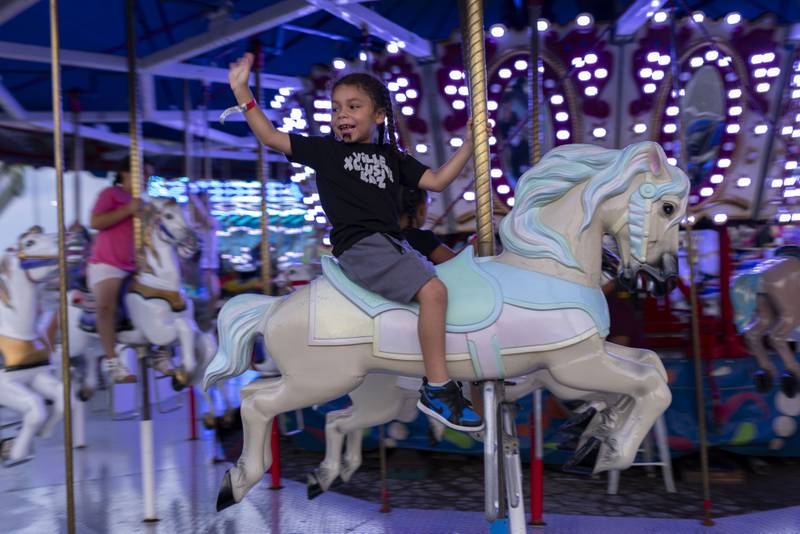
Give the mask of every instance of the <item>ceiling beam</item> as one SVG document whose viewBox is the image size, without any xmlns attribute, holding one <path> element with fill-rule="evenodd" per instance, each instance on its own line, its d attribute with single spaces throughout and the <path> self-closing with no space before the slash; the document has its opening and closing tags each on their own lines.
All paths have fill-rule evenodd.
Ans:
<svg viewBox="0 0 800 534">
<path fill-rule="evenodd" d="M 429 41 L 389 20 L 372 10 L 356 3 L 346 5 L 330 0 L 308 0 L 309 3 L 327 12 L 360 29 L 366 27 L 371 34 L 387 42 L 398 41 L 405 44 L 404 51 L 418 58 L 429 58 L 433 56 L 433 48 Z"/>
<path fill-rule="evenodd" d="M 0 4 L 0 26 L 14 18 L 19 14 L 39 1 L 40 0 L 6 0 Z"/>
<path fill-rule="evenodd" d="M 82 111 L 79 116 L 81 123 L 128 123 L 131 119 L 128 111 Z M 147 115 L 142 117 L 142 121 L 155 123 L 183 121 L 183 111 L 170 110 L 168 111 L 154 111 Z M 201 123 L 207 120 L 211 123 L 216 123 L 223 110 L 194 110 L 189 113 L 193 123 Z M 43 121 L 52 120 L 52 112 L 28 112 L 25 117 L 35 121 Z M 226 122 L 245 122 L 243 114 L 235 114 L 227 117 Z M 281 120 L 273 108 L 265 110 L 268 117 L 274 120 Z M 0 115 L 0 120 L 7 120 L 16 118 L 9 113 Z M 208 112 L 208 118 L 205 117 Z"/>
<path fill-rule="evenodd" d="M 245 137 L 236 136 L 210 127 L 204 127 L 203 124 L 194 123 L 190 123 L 189 128 L 190 134 L 200 137 L 206 138 L 221 144 L 234 147 L 256 149 L 256 142 L 255 138 L 251 136 Z M 180 131 L 186 131 L 186 126 L 184 122 L 175 120 L 176 121 L 157 121 L 156 124 L 172 129 Z"/>
<path fill-rule="evenodd" d="M 149 69 L 140 68 L 140 73 L 147 73 L 166 77 L 206 81 L 216 83 L 228 84 L 228 69 L 203 66 L 181 63 L 160 66 Z M 121 56 L 73 50 L 60 50 L 61 66 L 77 67 L 123 73 L 127 73 L 127 62 L 125 57 Z M 46 47 L 4 41 L 0 41 L 0 58 L 43 63 L 50 63 L 51 56 L 50 49 Z M 299 78 L 263 73 L 261 77 L 262 87 L 276 89 L 287 87 L 296 89 L 302 87 L 302 82 Z M 250 84 L 254 84 L 254 76 Z"/>
<path fill-rule="evenodd" d="M 26 112 L 24 109 L 15 98 L 1 82 L 0 84 L 0 108 L 4 109 L 11 118 L 19 120 L 26 118 Z"/>
<path fill-rule="evenodd" d="M 315 12 L 317 8 L 304 0 L 284 0 L 276 4 L 262 9 L 244 17 L 216 26 L 213 31 L 206 32 L 154 53 L 142 59 L 141 66 L 146 69 L 167 65 L 181 61 L 246 38 Z"/>
</svg>

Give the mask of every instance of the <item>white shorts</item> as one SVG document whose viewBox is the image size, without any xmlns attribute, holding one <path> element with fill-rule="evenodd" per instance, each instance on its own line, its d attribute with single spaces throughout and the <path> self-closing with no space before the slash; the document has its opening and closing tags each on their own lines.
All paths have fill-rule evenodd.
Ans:
<svg viewBox="0 0 800 534">
<path fill-rule="evenodd" d="M 108 279 L 125 279 L 129 274 L 129 272 L 111 265 L 102 263 L 89 263 L 86 272 L 87 284 L 90 289 L 101 282 Z"/>
</svg>

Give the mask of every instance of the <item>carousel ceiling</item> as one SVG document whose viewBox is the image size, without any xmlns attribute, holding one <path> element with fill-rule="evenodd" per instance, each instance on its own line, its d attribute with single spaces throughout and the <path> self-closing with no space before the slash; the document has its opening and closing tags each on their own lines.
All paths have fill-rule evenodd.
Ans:
<svg viewBox="0 0 800 534">
<path fill-rule="evenodd" d="M 537 26 L 541 39 L 543 148 L 583 141 L 613 148 L 649 138 L 662 144 L 672 160 L 692 175 L 694 209 L 721 223 L 730 218 L 765 218 L 783 222 L 800 221 L 800 187 L 796 173 L 800 156 L 800 3 L 795 0 L 647 0 L 627 1 L 543 0 Z M 254 141 L 243 122 L 217 123 L 218 112 L 233 103 L 226 81 L 226 64 L 258 46 L 263 54 L 264 107 L 283 130 L 326 133 L 329 116 L 326 85 L 341 72 L 369 67 L 387 82 L 394 96 L 406 148 L 430 165 L 457 149 L 463 139 L 468 103 L 458 31 L 457 0 L 137 0 L 135 12 L 145 153 L 167 174 L 182 174 L 185 130 L 193 134 L 192 155 L 214 160 L 204 177 L 251 177 Z M 79 123 L 87 169 L 107 169 L 126 153 L 128 116 L 124 0 L 60 0 L 59 7 L 65 119 L 68 138 Z M 0 159 L 47 164 L 52 141 L 48 2 L 44 0 L 6 0 L 0 4 Z M 515 181 L 528 166 L 528 105 L 525 78 L 530 58 L 528 0 L 485 1 L 489 107 L 496 131 L 492 144 L 492 173 L 498 212 L 512 206 Z M 430 210 L 438 223 L 468 228 L 473 199 L 468 172 Z M 299 185 L 310 199 L 313 174 L 288 167 L 278 178 Z M 452 206 L 455 217 L 442 217 Z"/>
</svg>

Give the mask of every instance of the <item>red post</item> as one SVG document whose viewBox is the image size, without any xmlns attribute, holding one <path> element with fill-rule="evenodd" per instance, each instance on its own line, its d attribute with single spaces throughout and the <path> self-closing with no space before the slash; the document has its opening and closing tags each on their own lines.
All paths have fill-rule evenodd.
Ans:
<svg viewBox="0 0 800 534">
<path fill-rule="evenodd" d="M 271 435 L 271 440 L 272 462 L 270 470 L 271 476 L 271 484 L 270 489 L 274 490 L 278 490 L 282 488 L 280 481 L 281 481 L 280 455 L 279 446 L 279 430 L 277 416 L 273 419 Z"/>
<path fill-rule="evenodd" d="M 531 507 L 531 524 L 537 527 L 541 527 L 546 525 L 543 519 L 543 446 L 542 423 L 542 393 L 541 389 L 536 389 L 533 394 L 533 405 L 529 421 L 530 435 L 531 472 L 530 483 Z"/>
<path fill-rule="evenodd" d="M 189 440 L 198 440 L 196 418 L 196 402 L 195 393 L 193 385 L 190 385 L 188 390 L 189 400 L 189 417 L 190 435 Z"/>
</svg>

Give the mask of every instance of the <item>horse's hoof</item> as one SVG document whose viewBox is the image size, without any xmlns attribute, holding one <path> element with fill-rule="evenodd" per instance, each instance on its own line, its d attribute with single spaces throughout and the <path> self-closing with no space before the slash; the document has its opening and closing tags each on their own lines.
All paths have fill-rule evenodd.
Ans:
<svg viewBox="0 0 800 534">
<path fill-rule="evenodd" d="M 178 392 L 183 390 L 186 386 L 185 384 L 181 382 L 181 381 L 176 374 L 175 376 L 172 376 L 171 383 L 171 385 L 174 391 Z"/>
<path fill-rule="evenodd" d="M 771 374 L 767 370 L 763 369 L 759 369 L 753 373 L 753 378 L 756 389 L 758 393 L 764 394 L 768 393 L 773 387 L 773 382 Z"/>
<path fill-rule="evenodd" d="M 593 472 L 593 468 L 600 446 L 602 442 L 597 437 L 591 437 L 582 446 L 578 448 L 573 456 L 562 466 L 562 471 L 575 474 L 584 475 L 591 475 Z"/>
<path fill-rule="evenodd" d="M 798 391 L 798 382 L 797 378 L 793 372 L 786 370 L 781 374 L 780 381 L 780 388 L 784 395 L 790 398 L 795 397 Z"/>
<path fill-rule="evenodd" d="M 219 491 L 216 506 L 217 513 L 237 503 L 234 497 L 230 472 L 228 469 L 225 474 Z"/>
<path fill-rule="evenodd" d="M 314 475 L 312 474 L 308 474 L 307 483 L 307 499 L 312 500 L 321 495 L 324 491 Z"/>
<path fill-rule="evenodd" d="M 77 396 L 80 401 L 85 402 L 89 401 L 92 397 L 94 392 L 92 389 L 88 388 L 80 388 L 80 389 Z"/>
<path fill-rule="evenodd" d="M 581 435 L 597 412 L 597 409 L 593 407 L 589 407 L 584 411 L 574 415 L 558 428 L 557 432 L 577 435 Z"/>
</svg>

